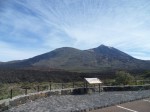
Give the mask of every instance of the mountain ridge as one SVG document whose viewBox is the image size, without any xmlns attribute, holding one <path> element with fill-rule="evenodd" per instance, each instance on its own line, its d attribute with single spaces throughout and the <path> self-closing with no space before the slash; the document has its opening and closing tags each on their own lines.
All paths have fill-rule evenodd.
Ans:
<svg viewBox="0 0 150 112">
<path fill-rule="evenodd" d="M 40 68 L 55 69 L 59 69 L 71 71 L 96 71 L 111 70 L 109 69 L 117 70 L 115 69 L 122 70 L 142 69 L 150 70 L 150 61 L 146 61 L 137 59 L 113 47 L 109 47 L 104 45 L 101 45 L 95 48 L 84 50 L 80 50 L 75 48 L 67 47 L 58 48 L 54 50 L 37 56 L 27 59 L 23 60 L 19 60 L 15 61 L 7 62 L 0 63 L 0 68 Z"/>
</svg>

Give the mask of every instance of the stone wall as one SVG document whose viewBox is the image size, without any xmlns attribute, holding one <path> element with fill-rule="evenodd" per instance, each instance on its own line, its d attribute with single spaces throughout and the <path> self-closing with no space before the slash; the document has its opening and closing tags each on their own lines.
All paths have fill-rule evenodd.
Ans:
<svg viewBox="0 0 150 112">
<path fill-rule="evenodd" d="M 149 84 L 147 85 L 133 85 L 129 86 L 131 85 L 121 86 L 103 86 L 103 91 L 134 91 L 145 90 L 149 90 L 150 89 L 150 85 Z"/>
<path fill-rule="evenodd" d="M 68 89 L 57 90 L 53 90 L 49 91 L 51 90 L 45 91 L 34 93 L 30 93 L 26 95 L 17 96 L 12 98 L 12 99 L 1 100 L 0 103 L 0 111 L 6 110 L 12 107 L 17 106 L 21 104 L 23 104 L 27 102 L 33 101 L 37 99 L 47 97 L 53 95 L 70 95 L 81 94 L 90 93 L 87 91 L 91 91 L 90 92 L 94 90 L 91 88 L 85 89 L 87 88 L 70 88 Z"/>
</svg>

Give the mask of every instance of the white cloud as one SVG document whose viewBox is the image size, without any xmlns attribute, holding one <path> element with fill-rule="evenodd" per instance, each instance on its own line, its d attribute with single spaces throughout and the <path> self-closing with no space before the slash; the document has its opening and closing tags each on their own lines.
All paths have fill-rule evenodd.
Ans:
<svg viewBox="0 0 150 112">
<path fill-rule="evenodd" d="M 2 42 L 0 40 L 0 49 L 1 47 L 0 52 L 0 60 L 6 62 L 4 61 L 19 60 L 30 58 L 34 56 L 38 55 L 42 52 L 40 51 L 45 51 L 46 53 L 46 50 L 44 49 L 38 49 L 30 50 L 30 51 L 26 49 L 24 49 L 16 48 L 8 43 Z"/>
<path fill-rule="evenodd" d="M 105 1 L 101 0 L 93 0 L 95 1 L 87 0 L 76 0 L 72 1 L 64 0 L 48 0 L 50 1 L 42 0 L 36 0 L 36 2 L 33 0 L 19 1 L 21 0 L 14 0 L 7 4 L 3 12 L 0 12 L 1 15 L 0 22 L 4 26 L 0 28 L 0 35 L 2 31 L 3 36 L 0 37 L 1 41 L 4 41 L 8 44 L 0 43 L 4 51 L 1 50 L 0 53 L 2 53 L 3 57 L 9 57 L 4 60 L 21 59 L 33 56 L 38 53 L 40 54 L 53 49 L 60 47 L 66 46 L 75 47 L 81 49 L 87 49 L 99 46 L 100 44 L 104 44 L 115 47 L 128 53 L 136 57 L 140 57 L 143 59 L 150 59 L 150 56 L 148 52 L 150 49 L 149 39 L 150 35 L 149 31 L 150 25 L 150 21 L 149 23 L 150 16 L 149 12 L 150 8 L 149 6 L 150 2 L 145 0 L 142 1 L 138 0 L 137 2 L 128 0 L 124 1 L 112 0 Z M 36 53 L 35 49 L 43 49 L 37 52 Z M 20 45 L 20 49 L 16 48 Z M 19 58 L 19 53 L 22 54 Z M 21 49 L 25 50 L 23 53 Z M 19 8 L 16 6 L 20 6 Z M 28 46 L 27 48 L 26 43 Z"/>
</svg>

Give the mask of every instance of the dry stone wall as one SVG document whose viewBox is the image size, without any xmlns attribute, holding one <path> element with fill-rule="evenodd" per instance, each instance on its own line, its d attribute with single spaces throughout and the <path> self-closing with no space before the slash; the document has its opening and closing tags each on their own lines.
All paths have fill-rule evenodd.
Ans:
<svg viewBox="0 0 150 112">
<path fill-rule="evenodd" d="M 0 103 L 0 111 L 6 110 L 12 107 L 17 106 L 23 104 L 27 102 L 34 101 L 34 100 L 42 98 L 51 96 L 52 95 L 64 95 L 79 94 L 85 94 L 85 92 L 92 91 L 94 90 L 89 88 L 86 90 L 84 89 L 86 88 L 68 88 L 70 89 L 55 90 L 41 91 L 43 92 L 32 93 L 25 95 L 18 96 L 14 97 L 11 99 L 2 100 Z"/>
</svg>

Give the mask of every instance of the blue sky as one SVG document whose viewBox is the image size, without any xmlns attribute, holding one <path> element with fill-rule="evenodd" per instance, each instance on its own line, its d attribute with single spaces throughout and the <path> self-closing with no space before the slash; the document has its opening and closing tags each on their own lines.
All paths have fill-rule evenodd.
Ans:
<svg viewBox="0 0 150 112">
<path fill-rule="evenodd" d="M 127 53 L 134 57 L 146 60 L 150 60 L 150 0 L 0 0 L 0 61 L 4 61 L 17 60 L 29 58 L 55 49 L 61 47 L 74 47 L 82 50 L 96 47 L 102 44 L 114 47 Z"/>
</svg>

